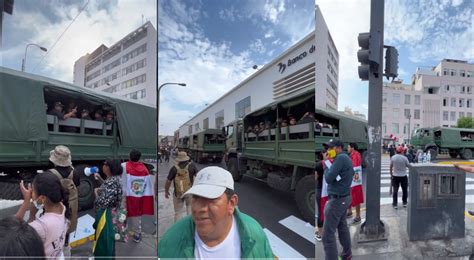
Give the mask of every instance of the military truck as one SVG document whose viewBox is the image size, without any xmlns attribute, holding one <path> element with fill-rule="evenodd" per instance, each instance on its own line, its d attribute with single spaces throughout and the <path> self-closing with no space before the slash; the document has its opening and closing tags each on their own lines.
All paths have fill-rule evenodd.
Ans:
<svg viewBox="0 0 474 260">
<path fill-rule="evenodd" d="M 67 83 L 48 78 L 0 67 L 0 116 L 1 120 L 0 129 L 0 199 L 22 199 L 18 184 L 20 180 L 31 181 L 38 171 L 50 169 L 52 165 L 49 161 L 49 153 L 56 145 L 66 145 L 71 151 L 73 165 L 78 172 L 82 173 L 86 166 L 101 166 L 105 159 L 110 158 L 127 160 L 131 149 L 135 148 L 141 151 L 143 159 L 156 159 L 156 108 L 136 103 L 117 96 L 101 94 Z M 115 115 L 113 120 L 108 124 L 104 122 L 77 118 L 69 118 L 65 120 L 58 120 L 57 116 L 48 113 L 58 101 L 64 104 L 75 103 L 79 110 L 86 108 L 92 112 L 97 110 L 112 111 Z M 94 198 L 93 191 L 96 186 L 93 176 L 88 177 L 80 173 L 81 182 L 78 188 L 80 209 L 92 208 Z M 146 164 L 151 170 L 153 165 Z"/>
<path fill-rule="evenodd" d="M 451 158 L 456 158 L 460 155 L 464 159 L 472 159 L 474 150 L 474 129 L 439 127 L 433 128 L 420 128 L 413 131 L 411 142 L 415 149 L 420 150 L 427 153 L 430 152 L 432 160 L 436 159 L 439 153 L 449 153 Z"/>
<path fill-rule="evenodd" d="M 274 102 L 249 114 L 242 119 L 238 119 L 226 126 L 224 130 L 227 136 L 225 161 L 228 169 L 232 174 L 235 181 L 241 180 L 245 176 L 265 181 L 271 187 L 283 191 L 290 191 L 294 192 L 296 203 L 305 220 L 314 224 L 315 218 L 315 182 L 314 169 L 323 149 L 323 144 L 328 142 L 332 138 L 338 138 L 346 144 L 352 142 L 357 143 L 364 157 L 367 146 L 367 125 L 366 121 L 340 113 L 315 109 L 315 92 L 313 87 Z M 285 118 L 291 116 L 299 118 L 308 111 L 314 111 L 315 120 L 301 120 L 295 125 L 284 126 L 279 123 Z M 250 131 L 260 122 L 270 122 L 265 129 L 258 132 Z"/>
<path fill-rule="evenodd" d="M 190 140 L 189 136 L 184 136 L 186 137 L 179 138 L 178 141 L 177 148 L 181 151 L 189 152 L 190 143 L 189 138 Z"/>
<path fill-rule="evenodd" d="M 212 162 L 216 163 L 221 162 L 225 151 L 225 137 L 220 129 L 206 129 L 190 136 L 190 145 L 188 153 L 191 157 L 195 161 L 199 163 L 205 163 Z"/>
</svg>

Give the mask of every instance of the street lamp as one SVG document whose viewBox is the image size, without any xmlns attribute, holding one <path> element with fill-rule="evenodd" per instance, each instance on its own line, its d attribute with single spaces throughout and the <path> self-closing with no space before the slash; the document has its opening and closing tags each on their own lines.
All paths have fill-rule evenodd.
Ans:
<svg viewBox="0 0 474 260">
<path fill-rule="evenodd" d="M 406 118 L 408 119 L 408 144 L 410 144 L 411 138 L 410 139 L 411 135 L 411 130 L 410 132 L 411 124 L 411 114 L 410 112 L 407 116 L 406 114 Z"/>
<path fill-rule="evenodd" d="M 22 61 L 22 72 L 26 71 L 25 70 L 26 64 L 26 58 L 28 47 L 32 45 L 37 47 L 41 49 L 42 51 L 47 52 L 47 49 L 46 48 L 39 45 L 38 44 L 30 43 L 31 44 L 27 44 L 25 48 L 25 52 L 24 57 Z"/>
</svg>

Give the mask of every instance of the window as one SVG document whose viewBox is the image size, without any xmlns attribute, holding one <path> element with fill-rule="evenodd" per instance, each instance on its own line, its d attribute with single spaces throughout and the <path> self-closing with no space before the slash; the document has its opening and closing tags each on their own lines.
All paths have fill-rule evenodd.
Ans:
<svg viewBox="0 0 474 260">
<path fill-rule="evenodd" d="M 451 70 L 451 74 L 449 75 L 453 76 L 456 76 L 456 70 L 452 69 Z"/>
<path fill-rule="evenodd" d="M 196 123 L 194 126 L 194 131 L 197 132 L 201 129 L 200 128 L 199 123 Z"/>
<path fill-rule="evenodd" d="M 399 105 L 400 103 L 400 94 L 393 94 L 393 104 L 395 105 Z"/>
<path fill-rule="evenodd" d="M 464 107 L 464 98 L 460 98 L 459 101 L 459 107 L 462 107 L 460 108 Z"/>
<path fill-rule="evenodd" d="M 387 133 L 387 128 L 386 123 L 382 123 L 382 130 L 384 134 Z"/>
<path fill-rule="evenodd" d="M 215 124 L 217 129 L 219 129 L 223 127 L 224 125 L 224 110 L 223 110 L 219 111 L 219 112 L 215 114 Z"/>
<path fill-rule="evenodd" d="M 121 90 L 126 89 L 131 87 L 145 82 L 146 80 L 146 74 L 142 74 L 142 75 L 136 77 L 129 80 L 125 81 L 121 83 Z"/>
<path fill-rule="evenodd" d="M 472 106 L 472 99 L 467 99 L 466 106 L 467 108 L 471 108 Z"/>
<path fill-rule="evenodd" d="M 121 64 L 120 59 L 120 58 L 116 60 L 107 65 L 102 69 L 102 73 L 104 73 L 110 70 L 111 69 L 116 67 Z"/>
<path fill-rule="evenodd" d="M 450 121 L 455 121 L 456 117 L 456 112 L 455 111 L 451 111 L 450 114 Z"/>
<path fill-rule="evenodd" d="M 414 119 L 420 119 L 420 110 L 419 109 L 415 109 L 414 112 Z"/>
<path fill-rule="evenodd" d="M 245 115 L 250 112 L 251 104 L 251 100 L 250 96 L 248 96 L 235 104 L 235 112 L 236 118 L 243 118 L 244 116 Z"/>
<path fill-rule="evenodd" d="M 443 107 L 446 107 L 448 102 L 448 99 L 447 98 L 443 98 Z"/>
<path fill-rule="evenodd" d="M 448 121 L 449 119 L 449 115 L 448 111 L 443 111 L 443 119 L 444 121 Z"/>
<path fill-rule="evenodd" d="M 411 109 L 404 109 L 404 114 L 405 118 L 407 118 L 411 115 L 410 110 Z"/>
<path fill-rule="evenodd" d="M 141 89 L 143 90 L 138 91 L 138 95 L 139 99 L 142 99 L 146 97 L 146 89 Z"/>
<path fill-rule="evenodd" d="M 133 50 L 126 54 L 122 57 L 122 63 L 124 63 L 133 58 L 137 56 L 142 53 L 146 52 L 146 43 L 142 45 Z"/>
<path fill-rule="evenodd" d="M 465 77 L 466 75 L 465 70 L 460 70 L 460 75 L 461 77 Z"/>
<path fill-rule="evenodd" d="M 337 94 L 337 86 L 330 77 L 331 76 L 327 75 L 327 81 L 328 83 Z"/>
<path fill-rule="evenodd" d="M 459 112 L 459 118 L 465 117 L 465 113 L 463 112 Z"/>
<path fill-rule="evenodd" d="M 126 67 L 127 68 L 122 69 L 122 75 L 124 76 L 128 74 L 146 66 L 146 59 L 143 59 L 131 65 Z"/>
<path fill-rule="evenodd" d="M 209 118 L 205 118 L 203 121 L 203 129 L 205 130 L 209 128 Z"/>
<path fill-rule="evenodd" d="M 399 109 L 398 108 L 394 108 L 393 111 L 393 118 L 394 120 L 398 120 L 399 116 Z"/>
<path fill-rule="evenodd" d="M 451 98 L 451 107 L 456 107 L 456 98 Z"/>
<path fill-rule="evenodd" d="M 419 95 L 415 95 L 415 105 L 420 105 L 421 103 L 421 96 Z"/>
<path fill-rule="evenodd" d="M 464 94 L 466 90 L 466 87 L 464 86 L 461 87 L 460 85 L 461 88 L 460 91 L 461 94 Z"/>
<path fill-rule="evenodd" d="M 467 77 L 474 77 L 474 72 L 472 71 L 468 71 L 467 73 Z"/>
<path fill-rule="evenodd" d="M 403 133 L 403 134 L 407 134 L 408 132 L 408 124 L 404 124 Z"/>
<path fill-rule="evenodd" d="M 445 68 L 444 70 L 443 68 L 443 75 L 445 75 L 445 76 L 449 74 L 449 69 Z"/>
<path fill-rule="evenodd" d="M 467 86 L 467 93 L 470 94 L 472 93 L 472 87 L 471 86 Z"/>
<path fill-rule="evenodd" d="M 444 90 L 445 93 L 449 93 L 450 91 L 450 85 L 445 85 Z"/>
<path fill-rule="evenodd" d="M 399 124 L 397 123 L 392 123 L 392 133 L 394 134 L 398 134 L 399 132 Z"/>
<path fill-rule="evenodd" d="M 409 105 L 411 102 L 411 96 L 406 94 L 405 93 L 405 97 L 404 104 L 405 104 Z"/>
</svg>

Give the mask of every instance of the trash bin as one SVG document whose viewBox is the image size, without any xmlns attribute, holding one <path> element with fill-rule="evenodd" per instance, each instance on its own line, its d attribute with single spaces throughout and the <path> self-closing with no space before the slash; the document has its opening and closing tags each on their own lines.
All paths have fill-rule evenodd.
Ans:
<svg viewBox="0 0 474 260">
<path fill-rule="evenodd" d="M 464 220 L 465 204 L 465 172 L 457 169 L 450 165 L 429 164 L 411 164 L 409 168 L 409 199 L 407 219 L 407 228 L 408 236 L 410 241 L 419 240 L 461 238 L 465 236 L 465 224 Z"/>
</svg>

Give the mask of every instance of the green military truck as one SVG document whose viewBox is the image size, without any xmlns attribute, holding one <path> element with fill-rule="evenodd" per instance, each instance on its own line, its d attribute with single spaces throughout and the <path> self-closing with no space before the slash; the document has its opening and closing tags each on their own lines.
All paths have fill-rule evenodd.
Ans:
<svg viewBox="0 0 474 260">
<path fill-rule="evenodd" d="M 241 120 L 236 120 L 224 128 L 227 135 L 225 160 L 228 170 L 232 173 L 234 180 L 239 181 L 244 175 L 264 181 L 273 188 L 283 191 L 293 191 L 297 205 L 305 220 L 314 224 L 315 220 L 315 180 L 314 169 L 323 149 L 323 144 L 327 142 L 332 138 L 338 138 L 346 144 L 350 142 L 357 143 L 364 156 L 367 148 L 367 122 L 338 112 L 332 112 L 315 109 L 315 91 L 313 87 L 303 91 L 274 102 L 260 109 L 254 111 Z M 279 123 L 289 116 L 301 118 L 307 111 L 315 111 L 314 116 L 318 123 L 314 119 L 308 120 L 301 120 L 295 125 L 284 126 Z M 256 133 L 252 130 L 261 123 L 268 126 Z"/>
<path fill-rule="evenodd" d="M 143 159 L 156 159 L 156 109 L 115 96 L 107 96 L 67 83 L 48 78 L 0 67 L 0 116 L 1 120 L 0 129 L 0 199 L 22 199 L 18 184 L 20 180 L 30 181 L 39 170 L 45 170 L 53 166 L 49 161 L 49 153 L 56 145 L 66 145 L 71 151 L 73 165 L 77 171 L 82 173 L 85 166 L 101 166 L 104 160 L 108 158 L 127 160 L 131 149 L 135 148 L 141 150 Z M 104 122 L 77 118 L 70 118 L 58 121 L 58 117 L 47 112 L 51 110 L 58 101 L 64 104 L 73 103 L 80 109 L 86 108 L 91 111 L 112 111 L 115 116 L 108 124 Z M 93 190 L 96 186 L 93 176 L 88 177 L 81 173 L 81 182 L 78 188 L 80 209 L 91 208 L 94 199 Z M 149 168 L 153 169 L 153 165 L 147 164 Z"/>
<path fill-rule="evenodd" d="M 179 150 L 180 151 L 189 152 L 190 143 L 190 139 L 189 136 L 184 136 L 186 137 L 179 138 L 178 141 L 177 147 Z"/>
<path fill-rule="evenodd" d="M 429 151 L 431 155 L 431 160 L 435 160 L 439 153 L 449 153 L 451 158 L 456 158 L 460 155 L 464 159 L 472 159 L 474 150 L 474 129 L 439 127 L 433 128 L 420 128 L 413 131 L 411 142 L 415 149 L 428 153 Z"/>
<path fill-rule="evenodd" d="M 198 133 L 191 135 L 190 140 L 190 145 L 188 151 L 189 154 L 196 162 L 201 163 L 213 162 L 216 163 L 221 162 L 225 151 L 225 137 L 220 129 L 206 129 Z"/>
</svg>

